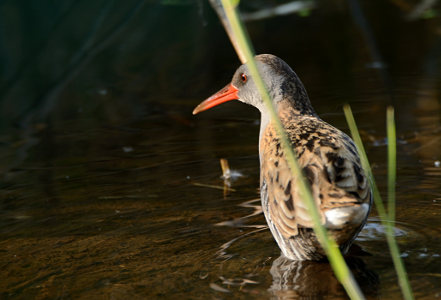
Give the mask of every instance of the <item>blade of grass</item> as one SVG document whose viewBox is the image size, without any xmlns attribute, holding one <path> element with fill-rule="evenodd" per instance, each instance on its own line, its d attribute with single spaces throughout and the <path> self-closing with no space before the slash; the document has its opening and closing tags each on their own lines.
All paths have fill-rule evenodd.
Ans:
<svg viewBox="0 0 441 300">
<path fill-rule="evenodd" d="M 381 200 L 381 196 L 378 189 L 375 181 L 373 175 L 362 141 L 360 136 L 353 116 L 352 111 L 349 105 L 344 105 L 343 109 L 344 109 L 345 116 L 351 132 L 352 137 L 354 141 L 357 146 L 363 168 L 368 173 L 368 177 L 372 187 L 373 191 L 373 196 L 374 202 L 377 208 L 377 210 L 380 216 L 386 216 L 386 212 L 382 201 Z"/>
<path fill-rule="evenodd" d="M 286 159 L 291 170 L 296 176 L 301 196 L 308 208 L 312 220 L 314 224 L 314 230 L 322 246 L 326 253 L 337 278 L 341 282 L 351 299 L 365 299 L 353 276 L 346 264 L 340 251 L 335 241 L 328 237 L 326 230 L 321 224 L 320 216 L 317 209 L 315 202 L 307 185 L 303 177 L 302 171 L 297 162 L 296 156 L 287 137 L 284 129 L 276 113 L 266 87 L 258 71 L 250 41 L 236 10 L 237 5 L 239 1 L 234 1 L 236 5 L 233 4 L 231 0 L 222 0 L 222 4 L 225 10 L 226 16 L 231 26 L 231 29 L 238 46 L 245 57 L 246 62 L 250 72 L 269 112 L 273 123 L 275 126 L 281 141 L 282 146 L 286 154 Z"/>
<path fill-rule="evenodd" d="M 387 211 L 389 218 L 389 220 L 392 224 L 395 220 L 395 195 L 396 173 L 396 133 L 394 117 L 394 111 L 393 107 L 387 107 L 387 130 L 388 152 L 388 207 Z"/>
<path fill-rule="evenodd" d="M 395 212 L 395 196 L 396 174 L 396 131 L 393 107 L 387 107 L 387 129 L 388 151 L 388 215 L 389 219 L 388 234 L 388 238 L 392 241 L 388 244 L 391 250 L 391 254 L 397 273 L 400 286 L 405 299 L 413 299 L 413 295 L 408 278 L 405 268 L 400 256 L 400 252 L 394 236 Z"/>
<path fill-rule="evenodd" d="M 362 141 L 351 110 L 350 105 L 345 105 L 343 110 L 353 138 L 358 148 L 360 155 L 363 167 L 368 172 L 368 176 L 374 191 L 374 201 L 382 224 L 386 229 L 386 238 L 397 274 L 400 287 L 402 291 L 403 295 L 406 300 L 413 300 L 414 298 L 412 291 L 404 265 L 401 258 L 399 249 L 394 234 L 394 220 L 390 216 L 394 217 L 395 205 L 395 191 L 396 165 L 396 145 L 395 126 L 393 108 L 388 107 L 387 120 L 388 144 L 388 168 L 392 173 L 388 175 L 388 193 L 393 189 L 392 193 L 387 196 L 391 197 L 388 204 L 389 209 L 393 206 L 392 210 L 393 214 L 387 215 L 369 163 Z"/>
</svg>

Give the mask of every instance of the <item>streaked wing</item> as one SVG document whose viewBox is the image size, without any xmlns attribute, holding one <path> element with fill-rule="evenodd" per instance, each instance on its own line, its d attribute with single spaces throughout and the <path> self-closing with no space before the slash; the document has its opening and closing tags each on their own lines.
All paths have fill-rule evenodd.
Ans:
<svg viewBox="0 0 441 300">
<path fill-rule="evenodd" d="M 312 189 L 312 194 L 321 212 L 322 223 L 325 223 L 325 212 L 330 209 L 338 207 L 345 207 L 369 202 L 371 197 L 368 183 L 360 164 L 355 145 L 347 135 L 321 120 L 314 117 L 304 117 L 296 122 L 288 123 L 287 130 L 288 135 L 297 153 L 299 163 Z M 273 127 L 269 125 L 263 134 L 260 147 L 264 154 L 261 164 L 261 184 L 267 184 L 262 194 L 263 201 L 266 205 L 266 210 L 275 226 L 285 238 L 298 235 L 298 228 L 303 227 L 312 228 L 312 223 L 305 205 L 300 199 L 298 188 L 295 183 L 296 179 L 289 169 L 278 138 Z"/>
</svg>

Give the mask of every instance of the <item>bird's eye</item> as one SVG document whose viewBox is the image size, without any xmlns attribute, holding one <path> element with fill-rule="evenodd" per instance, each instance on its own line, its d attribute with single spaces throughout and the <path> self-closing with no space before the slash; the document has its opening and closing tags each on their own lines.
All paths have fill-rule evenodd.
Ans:
<svg viewBox="0 0 441 300">
<path fill-rule="evenodd" d="M 244 84 L 247 80 L 247 76 L 243 73 L 242 72 L 241 77 L 242 82 L 244 82 Z"/>
</svg>

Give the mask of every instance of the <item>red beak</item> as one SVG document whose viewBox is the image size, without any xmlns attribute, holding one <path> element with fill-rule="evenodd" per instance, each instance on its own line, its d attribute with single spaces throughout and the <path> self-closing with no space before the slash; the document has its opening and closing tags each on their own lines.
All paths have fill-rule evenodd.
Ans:
<svg viewBox="0 0 441 300">
<path fill-rule="evenodd" d="M 228 85 L 210 97 L 199 104 L 193 111 L 193 115 L 206 110 L 223 103 L 229 101 L 238 99 L 238 94 L 237 96 L 238 89 L 234 86 L 232 84 L 228 84 Z"/>
</svg>

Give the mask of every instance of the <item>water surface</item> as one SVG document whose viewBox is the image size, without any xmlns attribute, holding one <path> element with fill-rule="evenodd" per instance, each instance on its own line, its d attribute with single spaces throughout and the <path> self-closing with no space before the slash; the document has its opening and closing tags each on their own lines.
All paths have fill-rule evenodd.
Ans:
<svg viewBox="0 0 441 300">
<path fill-rule="evenodd" d="M 118 10 L 112 4 L 90 7 L 83 3 L 59 8 L 60 19 L 49 18 L 47 27 L 37 27 L 33 48 L 17 53 L 13 51 L 20 42 L 3 36 L 2 61 L 12 61 L 2 71 L 2 117 L 0 158 L 2 167 L 0 235 L 1 297 L 6 299 L 99 298 L 286 299 L 314 298 L 345 299 L 345 293 L 326 263 L 286 261 L 282 258 L 260 211 L 258 195 L 259 169 L 257 148 L 259 117 L 254 109 L 239 103 L 229 103 L 197 116 L 190 115 L 194 106 L 227 83 L 238 63 L 216 18 L 205 4 L 188 2 L 183 6 L 161 4 L 138 6 L 130 1 Z M 348 132 L 341 108 L 348 101 L 352 106 L 381 190 L 386 191 L 386 168 L 385 107 L 391 103 L 396 107 L 398 144 L 397 219 L 395 231 L 415 294 L 420 300 L 441 297 L 441 157 L 440 82 L 439 18 L 414 21 L 406 20 L 404 11 L 390 3 L 372 1 L 361 4 L 386 68 L 371 69 L 375 57 L 348 6 L 319 7 L 306 18 L 293 15 L 248 23 L 258 53 L 270 52 L 280 56 L 293 66 L 305 84 L 315 108 L 323 119 Z M 348 262 L 367 298 L 395 299 L 400 295 L 392 262 L 389 257 L 383 229 L 374 209 L 365 228 L 360 234 Z M 27 9 L 6 1 L 0 4 L 2 14 L 15 12 L 16 18 L 3 19 L 3 23 L 24 24 Z M 227 158 L 231 168 L 241 174 L 227 186 L 221 176 L 219 158 Z M 25 39 L 31 29 L 23 25 L 22 33 L 16 26 L 17 39 Z M 83 24 L 72 21 L 86 7 Z M 116 32 L 112 39 L 106 41 L 106 31 Z M 49 29 L 57 22 L 61 22 L 62 29 Z M 186 26 L 174 26 L 172 21 L 185 22 Z M 42 9 L 35 19 L 48 13 Z"/>
</svg>

